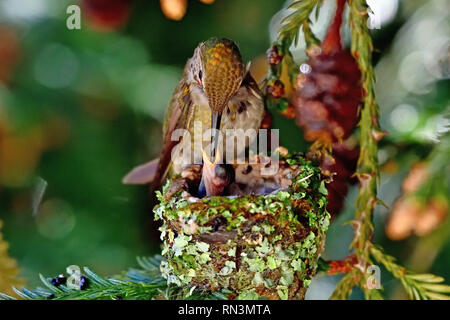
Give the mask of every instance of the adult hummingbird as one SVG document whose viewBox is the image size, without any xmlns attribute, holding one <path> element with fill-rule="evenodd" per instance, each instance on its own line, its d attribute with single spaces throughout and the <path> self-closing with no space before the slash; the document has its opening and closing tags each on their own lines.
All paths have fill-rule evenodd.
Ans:
<svg viewBox="0 0 450 320">
<path fill-rule="evenodd" d="M 169 171 L 175 174 L 180 173 L 187 165 L 176 165 L 171 158 L 172 153 L 183 145 L 182 141 L 173 141 L 172 135 L 176 129 L 186 129 L 193 136 L 197 135 L 198 126 L 193 125 L 197 120 L 202 123 L 201 130 L 214 129 L 220 130 L 224 137 L 226 129 L 253 129 L 257 131 L 260 126 L 264 113 L 264 104 L 262 95 L 257 84 L 244 64 L 238 47 L 232 40 L 226 39 L 211 38 L 197 46 L 192 57 L 186 63 L 182 77 L 172 96 L 167 110 L 163 127 L 163 145 L 160 157 L 145 164 L 138 166 L 124 177 L 123 182 L 127 184 L 139 184 L 152 183 L 155 188 L 160 186 Z M 211 134 L 211 159 L 215 160 L 210 162 L 202 148 L 203 167 L 202 183 L 206 188 L 206 195 L 216 195 L 221 193 L 225 187 L 223 182 L 229 178 L 224 176 L 224 165 L 217 166 L 219 143 L 218 134 Z"/>
</svg>

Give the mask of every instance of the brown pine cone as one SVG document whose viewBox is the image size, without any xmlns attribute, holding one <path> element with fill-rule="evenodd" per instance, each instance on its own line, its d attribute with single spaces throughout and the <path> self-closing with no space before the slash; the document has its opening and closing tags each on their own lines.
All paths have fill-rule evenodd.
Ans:
<svg viewBox="0 0 450 320">
<path fill-rule="evenodd" d="M 303 130 L 306 141 L 320 141 L 327 146 L 335 142 L 341 142 L 349 136 L 357 124 L 358 120 L 358 109 L 362 96 L 362 90 L 360 86 L 361 74 L 357 64 L 351 54 L 341 48 L 339 29 L 342 21 L 342 10 L 346 1 L 338 0 L 338 8 L 333 22 L 322 44 L 319 54 L 311 55 L 310 60 L 300 67 L 301 72 L 296 81 L 295 85 L 297 90 L 293 100 L 296 111 L 296 122 Z"/>
</svg>

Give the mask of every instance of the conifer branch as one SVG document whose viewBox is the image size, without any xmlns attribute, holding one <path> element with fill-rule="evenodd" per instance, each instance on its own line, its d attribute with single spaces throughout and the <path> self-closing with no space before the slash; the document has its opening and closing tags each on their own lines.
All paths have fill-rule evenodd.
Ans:
<svg viewBox="0 0 450 320">
<path fill-rule="evenodd" d="M 317 43 L 319 42 L 312 32 L 310 28 L 310 16 L 315 8 L 317 17 L 319 10 L 323 0 L 304 0 L 302 1 L 297 1 L 291 4 L 286 10 L 294 10 L 291 14 L 284 18 L 281 23 L 282 25 L 279 31 L 278 41 L 283 42 L 289 45 L 289 46 L 293 44 L 296 45 L 298 41 L 298 37 L 300 29 L 302 29 L 305 35 L 305 39 L 308 44 Z"/>
<path fill-rule="evenodd" d="M 302 29 L 307 46 L 316 45 L 320 42 L 312 31 L 310 27 L 311 22 L 310 17 L 314 9 L 317 17 L 322 1 L 320 0 L 304 0 L 293 2 L 286 10 L 293 11 L 281 21 L 281 26 L 279 31 L 277 40 L 273 43 L 272 50 L 276 47 L 276 56 L 278 54 L 280 61 L 272 64 L 269 60 L 270 67 L 266 79 L 266 85 L 270 87 L 278 82 L 283 85 L 280 79 L 284 68 L 287 70 L 291 84 L 299 72 L 298 65 L 296 64 L 290 51 L 290 47 L 297 44 L 300 30 Z M 270 94 L 265 94 L 266 104 L 270 110 L 277 110 L 285 113 L 290 104 L 282 92 L 281 96 L 274 96 Z"/>
<path fill-rule="evenodd" d="M 358 269 L 354 268 L 343 277 L 338 284 L 335 290 L 330 297 L 330 300 L 344 300 L 348 299 L 352 292 L 353 288 L 361 282 L 362 274 Z"/>
<path fill-rule="evenodd" d="M 360 113 L 360 154 L 355 174 L 358 178 L 360 183 L 359 193 L 355 203 L 355 218 L 351 223 L 354 228 L 354 237 L 351 247 L 355 248 L 355 253 L 358 259 L 358 271 L 361 275 L 359 284 L 363 289 L 367 298 L 374 294 L 367 291 L 374 291 L 365 288 L 366 278 L 366 269 L 370 262 L 370 250 L 373 232 L 373 228 L 372 219 L 373 211 L 378 201 L 377 196 L 377 188 L 379 176 L 378 151 L 377 143 L 380 135 L 376 134 L 380 131 L 378 122 L 379 108 L 375 99 L 374 88 L 374 84 L 375 78 L 372 63 L 372 55 L 373 45 L 367 23 L 369 8 L 365 0 L 349 0 L 348 5 L 350 9 L 349 18 L 349 22 L 352 34 L 351 49 L 351 53 L 357 62 L 361 72 L 362 76 L 361 82 L 364 93 L 363 102 Z M 338 285 L 337 291 L 343 286 Z"/>
<path fill-rule="evenodd" d="M 433 299 L 438 300 L 450 300 L 450 285 L 442 284 L 444 278 L 431 274 L 417 274 L 409 272 L 403 267 L 396 263 L 396 259 L 393 257 L 384 253 L 381 247 L 372 245 L 369 251 L 376 261 L 383 264 L 388 271 L 395 277 L 400 280 L 404 288 L 410 299 L 423 300 Z M 375 289 L 370 291 L 376 291 Z"/>
<path fill-rule="evenodd" d="M 195 288 L 185 288 L 167 285 L 167 281 L 161 275 L 159 267 L 163 257 L 159 256 L 145 258 L 137 258 L 141 269 L 131 269 L 123 275 L 111 278 L 105 278 L 85 267 L 83 276 L 87 278 L 89 283 L 86 289 L 70 288 L 66 285 L 62 284 L 57 286 L 52 284 L 49 278 L 39 275 L 44 286 L 31 290 L 24 288 L 20 290 L 13 288 L 15 293 L 22 299 L 29 300 L 120 300 L 124 299 L 135 300 L 151 300 L 155 299 L 168 300 L 178 299 L 189 300 L 193 299 L 200 300 L 222 300 L 226 299 L 225 293 L 219 292 L 208 292 L 195 290 Z M 6 294 L 0 293 L 0 300 L 15 300 L 16 298 Z"/>
<path fill-rule="evenodd" d="M 402 267 L 394 262 L 394 258 L 383 253 L 381 249 L 372 244 L 373 228 L 372 218 L 376 204 L 381 201 L 377 198 L 377 188 L 379 180 L 378 148 L 377 144 L 383 135 L 379 126 L 379 107 L 375 98 L 374 87 L 375 77 L 372 62 L 372 56 L 373 46 L 367 22 L 370 9 L 365 0 L 349 0 L 348 5 L 350 9 L 349 22 L 352 33 L 351 52 L 358 64 L 362 75 L 361 81 L 364 92 L 363 102 L 360 113 L 360 154 L 355 174 L 358 178 L 360 183 L 359 193 L 355 203 L 355 218 L 351 223 L 354 228 L 354 238 L 351 245 L 354 249 L 358 262 L 350 272 L 344 276 L 331 297 L 333 299 L 347 298 L 351 294 L 352 286 L 359 285 L 362 289 L 366 299 L 382 299 L 380 291 L 367 288 L 367 268 L 371 263 L 372 256 L 377 261 L 383 264 L 396 278 L 400 279 L 410 298 L 417 299 L 449 299 L 445 294 L 450 292 L 450 287 L 439 283 L 445 279 L 432 275 L 425 275 L 409 273 Z"/>
<path fill-rule="evenodd" d="M 377 196 L 377 187 L 379 176 L 377 137 L 375 133 L 379 131 L 378 117 L 379 115 L 379 108 L 376 102 L 374 92 L 374 82 L 375 80 L 371 57 L 373 48 L 372 42 L 367 23 L 369 9 L 365 0 L 351 0 L 348 2 L 350 9 L 350 14 L 349 21 L 352 32 L 351 52 L 358 64 L 362 75 L 362 87 L 364 91 L 363 105 L 361 109 L 360 126 L 360 154 L 357 167 L 356 174 L 360 182 L 360 190 L 356 202 L 354 228 L 355 226 L 355 237 L 352 245 L 355 249 L 361 263 L 369 259 L 369 250 L 368 245 L 371 241 L 373 231 L 372 218 L 373 211 L 378 201 Z"/>
</svg>

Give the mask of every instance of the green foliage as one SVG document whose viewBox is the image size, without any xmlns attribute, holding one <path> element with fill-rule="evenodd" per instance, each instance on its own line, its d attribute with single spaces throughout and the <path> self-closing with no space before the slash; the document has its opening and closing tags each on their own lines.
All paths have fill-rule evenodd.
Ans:
<svg viewBox="0 0 450 320">
<path fill-rule="evenodd" d="M 312 32 L 310 28 L 310 24 L 311 22 L 309 18 L 314 9 L 316 12 L 316 17 L 318 16 L 320 7 L 324 1 L 318 0 L 304 0 L 292 3 L 288 8 L 288 10 L 292 10 L 293 12 L 285 18 L 284 18 L 282 22 L 282 26 L 279 32 L 279 40 L 285 43 L 290 46 L 292 44 L 297 45 L 300 28 L 302 28 L 307 44 L 311 44 L 319 42 Z"/>
<path fill-rule="evenodd" d="M 361 280 L 361 274 L 358 269 L 353 269 L 348 273 L 344 275 L 344 276 L 338 284 L 335 290 L 330 297 L 330 300 L 343 300 L 348 299 L 351 294 L 353 289 Z"/>
<path fill-rule="evenodd" d="M 71 299 L 80 300 L 145 300 L 160 299 L 164 300 L 183 299 L 187 300 L 191 299 L 208 300 L 226 299 L 225 294 L 220 292 L 211 293 L 198 291 L 193 288 L 185 288 L 170 286 L 167 285 L 166 280 L 162 278 L 159 267 L 162 260 L 161 256 L 144 258 L 138 258 L 140 269 L 130 269 L 123 275 L 110 278 L 105 278 L 85 267 L 83 275 L 89 280 L 89 286 L 84 290 L 74 289 L 70 289 L 65 285 L 61 285 L 57 287 L 51 284 L 50 279 L 40 275 L 40 279 L 45 287 L 39 287 L 33 290 L 23 288 L 20 290 L 14 288 L 15 293 L 22 299 L 29 300 L 67 300 Z M 14 300 L 15 298 L 5 294 L 0 293 L 0 299 L 7 300 Z"/>
<path fill-rule="evenodd" d="M 407 271 L 405 268 L 396 263 L 396 259 L 395 258 L 384 253 L 381 247 L 377 246 L 372 246 L 370 252 L 371 254 L 378 262 L 383 264 L 390 273 L 400 280 L 409 297 L 412 299 L 421 300 L 427 300 L 431 299 L 438 300 L 450 300 L 450 286 L 443 284 L 444 278 L 431 274 L 418 274 Z"/>
<path fill-rule="evenodd" d="M 283 56 L 282 63 L 270 67 L 266 78 L 268 83 L 272 83 L 280 79 L 285 67 L 292 82 L 298 73 L 298 65 L 296 64 L 290 51 L 291 45 L 296 44 L 298 40 L 300 28 L 302 29 L 306 42 L 308 46 L 315 44 L 319 42 L 311 30 L 310 25 L 311 22 L 309 17 L 315 8 L 317 17 L 322 1 L 320 0 L 305 0 L 292 3 L 287 9 L 293 12 L 281 21 L 281 27 L 278 34 L 278 40 L 272 45 L 277 47 L 281 56 Z M 265 99 L 269 110 L 273 110 L 284 111 L 288 105 L 288 101 L 285 97 L 279 98 L 275 98 L 270 95 L 266 95 Z"/>
</svg>

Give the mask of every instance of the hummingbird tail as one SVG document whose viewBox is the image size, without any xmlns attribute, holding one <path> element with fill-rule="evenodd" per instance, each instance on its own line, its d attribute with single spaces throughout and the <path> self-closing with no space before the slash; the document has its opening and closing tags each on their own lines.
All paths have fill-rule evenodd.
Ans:
<svg viewBox="0 0 450 320">
<path fill-rule="evenodd" d="M 157 176 L 159 164 L 159 157 L 149 162 L 138 166 L 134 168 L 122 179 L 122 183 L 127 184 L 146 184 L 154 182 L 156 176 Z"/>
</svg>

